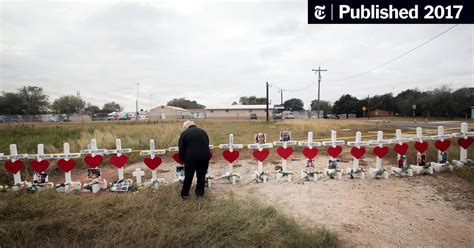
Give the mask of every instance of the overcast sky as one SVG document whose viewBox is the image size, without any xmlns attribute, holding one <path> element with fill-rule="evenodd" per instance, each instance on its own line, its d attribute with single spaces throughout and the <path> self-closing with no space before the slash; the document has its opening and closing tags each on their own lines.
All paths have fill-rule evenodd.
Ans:
<svg viewBox="0 0 474 248">
<path fill-rule="evenodd" d="M 145 109 L 164 104 L 175 97 L 186 97 L 210 107 L 226 106 L 244 96 L 265 96 L 265 82 L 288 89 L 304 88 L 318 80 L 311 70 L 320 66 L 328 71 L 322 74 L 321 99 L 334 102 L 343 94 L 350 94 L 360 98 L 390 92 L 398 93 L 409 88 L 431 89 L 448 83 L 454 89 L 466 86 L 473 87 L 474 71 L 473 41 L 474 25 L 460 25 L 410 54 L 382 68 L 347 81 L 331 82 L 365 71 L 385 62 L 411 49 L 446 29 L 452 25 L 307 25 L 307 0 L 299 0 L 289 2 L 249 1 L 236 1 L 229 3 L 206 2 L 178 4 L 170 2 L 73 2 L 0 2 L 1 19 L 0 84 L 1 91 L 13 91 L 25 85 L 41 86 L 53 100 L 62 95 L 80 93 L 82 98 L 98 106 L 110 101 L 117 101 L 128 111 L 134 111 L 138 82 L 139 86 L 139 107 Z M 303 99 L 307 109 L 311 100 L 317 98 L 317 82 L 307 90 L 284 92 L 284 99 L 296 97 Z M 280 92 L 272 87 L 270 94 L 273 105 L 280 103 Z"/>
</svg>

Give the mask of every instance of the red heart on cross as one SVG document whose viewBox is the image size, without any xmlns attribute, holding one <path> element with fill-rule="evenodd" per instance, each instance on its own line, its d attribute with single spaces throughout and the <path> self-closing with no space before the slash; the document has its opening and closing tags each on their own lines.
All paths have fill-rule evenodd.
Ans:
<svg viewBox="0 0 474 248">
<path fill-rule="evenodd" d="M 38 161 L 39 160 L 34 160 L 30 162 L 30 167 L 38 173 L 44 172 L 44 171 L 48 169 L 49 165 L 49 161 L 48 160 L 44 160 Z"/>
<path fill-rule="evenodd" d="M 467 148 L 474 142 L 474 138 L 470 137 L 466 138 L 462 138 L 458 139 L 458 145 L 465 149 L 469 149 Z"/>
<path fill-rule="evenodd" d="M 230 163 L 232 163 L 237 160 L 240 154 L 239 151 L 235 150 L 232 151 L 232 152 L 228 150 L 225 150 L 223 153 L 223 157 Z"/>
<path fill-rule="evenodd" d="M 286 160 L 291 156 L 293 152 L 293 148 L 291 147 L 283 148 L 285 147 L 279 147 L 277 150 L 277 154 L 281 157 Z"/>
<path fill-rule="evenodd" d="M 342 151 L 343 150 L 341 146 L 336 146 L 334 147 L 330 146 L 329 148 L 328 146 L 327 152 L 331 157 L 336 158 Z"/>
<path fill-rule="evenodd" d="M 400 144 L 396 144 L 394 147 L 394 149 L 398 154 L 402 155 L 405 155 L 408 149 L 408 144 L 404 143 Z"/>
<path fill-rule="evenodd" d="M 426 142 L 418 142 L 420 141 L 416 142 L 414 146 L 415 146 L 415 148 L 419 153 L 424 154 L 428 148 L 429 144 Z"/>
<path fill-rule="evenodd" d="M 361 147 L 357 148 L 358 147 L 352 147 L 351 149 L 351 153 L 356 159 L 360 159 L 365 153 L 366 151 L 365 147 Z"/>
<path fill-rule="evenodd" d="M 122 154 L 121 156 L 118 156 L 114 154 L 109 157 L 109 161 L 116 167 L 118 168 L 122 168 L 128 161 L 128 156 Z"/>
<path fill-rule="evenodd" d="M 66 161 L 65 159 L 61 159 L 57 161 L 57 166 L 62 170 L 67 173 L 68 172 L 72 170 L 76 165 L 76 161 L 72 159 Z"/>
<path fill-rule="evenodd" d="M 179 153 L 174 153 L 173 156 L 172 156 L 175 162 L 180 164 L 183 165 L 183 163 L 180 159 L 179 157 Z"/>
<path fill-rule="evenodd" d="M 85 163 L 91 168 L 95 168 L 99 166 L 103 161 L 103 157 L 100 155 L 90 156 L 92 155 L 87 155 L 84 159 Z"/>
<path fill-rule="evenodd" d="M 376 155 L 377 157 L 382 158 L 389 152 L 389 148 L 385 146 L 381 147 L 378 146 L 374 147 L 373 151 Z"/>
<path fill-rule="evenodd" d="M 263 149 L 262 151 L 258 150 L 256 150 L 253 152 L 253 156 L 259 161 L 263 162 L 268 156 L 269 154 L 269 150 L 267 149 Z"/>
<path fill-rule="evenodd" d="M 159 157 L 155 157 L 152 159 L 148 157 L 144 159 L 144 163 L 152 170 L 153 170 L 159 167 L 162 162 L 162 159 Z"/>
<path fill-rule="evenodd" d="M 435 143 L 435 147 L 442 152 L 446 151 L 449 147 L 451 142 L 449 141 L 451 140 L 446 140 L 440 141 L 442 140 L 437 140 Z"/>
<path fill-rule="evenodd" d="M 303 149 L 303 153 L 307 158 L 311 160 L 312 159 L 317 156 L 318 152 L 319 152 L 317 148 L 315 147 L 311 148 L 307 147 Z"/>
<path fill-rule="evenodd" d="M 7 171 L 13 174 L 15 174 L 22 169 L 24 165 L 23 161 L 19 160 L 17 160 L 14 162 L 12 162 L 11 160 L 7 160 L 4 165 Z"/>
</svg>

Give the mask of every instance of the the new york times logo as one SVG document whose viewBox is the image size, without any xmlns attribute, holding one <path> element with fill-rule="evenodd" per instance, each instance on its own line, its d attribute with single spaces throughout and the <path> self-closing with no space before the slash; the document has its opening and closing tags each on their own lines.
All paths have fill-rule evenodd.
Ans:
<svg viewBox="0 0 474 248">
<path fill-rule="evenodd" d="M 322 5 L 324 6 L 315 6 L 315 10 L 314 14 L 315 18 L 319 20 L 323 20 L 326 16 L 325 11 L 326 6 Z"/>
<path fill-rule="evenodd" d="M 470 0 L 373 0 L 308 0 L 308 23 L 313 24 L 320 24 L 325 23 L 329 24 L 358 23 L 362 24 L 367 23 L 467 23 L 474 24 L 474 15 L 469 15 L 469 13 L 474 13 L 474 1 Z"/>
</svg>

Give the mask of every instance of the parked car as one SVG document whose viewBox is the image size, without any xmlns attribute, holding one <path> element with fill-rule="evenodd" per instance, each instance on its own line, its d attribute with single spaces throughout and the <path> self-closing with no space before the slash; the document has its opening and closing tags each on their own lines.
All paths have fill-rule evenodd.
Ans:
<svg viewBox="0 0 474 248">
<path fill-rule="evenodd" d="M 292 113 L 294 112 L 286 111 L 284 112 L 283 113 L 283 119 L 295 119 L 295 115 Z"/>
<path fill-rule="evenodd" d="M 272 115 L 273 119 L 277 120 L 275 119 L 282 119 L 283 118 L 283 114 L 281 113 L 273 113 L 273 117 Z"/>
<path fill-rule="evenodd" d="M 253 119 L 257 119 L 257 114 L 255 113 L 251 113 L 250 116 L 251 121 Z"/>
</svg>

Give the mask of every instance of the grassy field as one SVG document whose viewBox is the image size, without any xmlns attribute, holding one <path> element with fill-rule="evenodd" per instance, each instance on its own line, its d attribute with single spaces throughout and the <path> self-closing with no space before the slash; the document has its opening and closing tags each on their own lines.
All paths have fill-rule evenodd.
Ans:
<svg viewBox="0 0 474 248">
<path fill-rule="evenodd" d="M 54 192 L 42 192 L 34 194 L 3 194 L 0 203 L 0 247 L 167 247 L 334 247 L 338 246 L 338 236 L 324 228 L 314 229 L 301 228 L 295 221 L 284 216 L 271 207 L 265 207 L 253 202 L 236 201 L 231 195 L 217 198 L 208 195 L 203 199 L 191 199 L 184 201 L 178 198 L 175 186 L 166 186 L 155 192 L 147 190 L 131 194 L 102 193 L 98 195 L 76 194 L 61 194 Z"/>
<path fill-rule="evenodd" d="M 97 139 L 98 148 L 115 148 L 115 138 L 121 138 L 123 148 L 132 148 L 136 151 L 130 155 L 130 163 L 142 160 L 138 155 L 138 150 L 148 149 L 150 139 L 155 139 L 156 149 L 165 149 L 176 145 L 182 129 L 182 121 L 155 121 L 153 122 L 106 122 L 43 124 L 6 124 L 0 125 L 0 153 L 9 154 L 9 144 L 17 144 L 19 153 L 36 153 L 36 146 L 40 143 L 45 144 L 45 153 L 57 153 L 62 152 L 63 143 L 68 142 L 71 146 L 71 152 L 77 152 L 86 148 L 92 138 Z M 267 142 L 278 141 L 280 131 L 288 130 L 292 132 L 292 139 L 297 140 L 307 140 L 307 131 L 313 131 L 315 140 L 330 139 L 330 130 L 338 131 L 338 138 L 348 141 L 354 140 L 355 132 L 360 130 L 363 135 L 363 140 L 376 139 L 376 131 L 382 130 L 386 139 L 395 137 L 395 128 L 381 125 L 365 120 L 322 120 L 289 120 L 267 123 L 263 121 L 247 121 L 201 120 L 196 123 L 208 132 L 212 144 L 216 145 L 228 142 L 229 132 L 234 134 L 235 143 L 245 144 L 252 143 L 255 133 L 262 132 L 267 133 Z M 11 183 L 12 177 L 1 166 L 0 171 L 0 184 Z M 459 154 L 459 148 L 453 139 L 453 144 L 448 151 L 450 158 L 457 158 Z M 437 154 L 432 141 L 427 154 L 429 161 L 435 161 Z M 414 161 L 416 151 L 412 147 L 408 152 L 408 158 Z M 240 158 L 251 158 L 251 153 L 248 149 L 244 149 Z M 396 157 L 396 153 L 391 149 L 387 159 L 393 161 Z M 219 150 L 215 149 L 216 155 L 213 160 L 222 161 Z M 279 158 L 273 151 L 269 159 L 274 160 Z M 50 172 L 54 174 L 60 172 L 54 165 Z M 345 150 L 346 158 L 350 157 L 349 149 L 346 145 Z M 24 168 L 23 174 L 30 175 L 29 168 Z M 412 129 L 401 129 L 404 133 L 409 132 L 414 133 Z M 79 160 L 78 168 L 83 168 L 83 161 Z M 373 156 L 369 148 L 366 156 Z M 170 159 L 169 155 L 165 155 L 165 159 Z M 298 153 L 301 149 L 296 148 Z"/>
<path fill-rule="evenodd" d="M 334 247 L 340 245 L 338 235 L 321 227 L 310 230 L 301 226 L 272 207 L 265 207 L 251 201 L 236 201 L 233 196 L 215 193 L 202 200 L 194 199 L 182 201 L 178 198 L 175 186 L 161 187 L 158 192 L 148 191 L 126 194 L 101 193 L 97 196 L 85 194 L 60 194 L 55 192 L 25 193 L 2 193 L 0 204 L 0 247 L 28 247 L 42 245 L 54 247 L 63 246 L 73 247 L 96 246 L 158 246 L 263 247 L 283 246 L 288 247 Z M 72 153 L 86 148 L 91 138 L 97 139 L 99 148 L 115 148 L 115 138 L 122 138 L 122 147 L 137 150 L 148 149 L 149 139 L 153 138 L 160 149 L 175 146 L 182 129 L 182 121 L 160 122 L 115 122 L 9 125 L 0 125 L 0 151 L 9 155 L 9 144 L 17 144 L 19 153 L 36 153 L 36 144 L 43 143 L 47 154 L 61 152 L 64 141 L 70 143 Z M 313 131 L 315 140 L 330 139 L 330 130 L 337 130 L 339 139 L 354 140 L 355 131 L 362 131 L 364 140 L 377 138 L 375 131 L 381 130 L 385 132 L 385 138 L 394 138 L 395 127 L 380 126 L 365 120 L 290 120 L 268 123 L 261 121 L 217 121 L 201 120 L 196 123 L 207 131 L 213 144 L 227 143 L 229 132 L 234 134 L 236 143 L 253 143 L 253 135 L 258 132 L 267 133 L 268 142 L 277 140 L 281 131 L 290 130 L 294 140 L 306 140 L 308 131 Z M 456 170 L 453 174 L 472 183 L 473 169 Z M 0 166 L 0 184 L 12 184 L 12 176 Z M 448 151 L 451 159 L 459 157 L 459 148 L 453 138 L 451 147 Z M 436 161 L 436 150 L 431 142 L 427 160 Z M 32 172 L 26 165 L 22 172 L 23 179 L 30 180 Z M 414 163 L 415 151 L 410 143 L 408 155 L 410 161 Z M 219 150 L 215 150 L 214 160 L 218 163 L 224 163 Z M 143 159 L 136 152 L 131 155 L 129 164 Z M 252 159 L 248 149 L 243 149 L 241 159 Z M 346 160 L 350 159 L 349 149 L 346 145 L 342 158 Z M 393 161 L 396 155 L 392 148 L 387 158 Z M 49 173 L 60 173 L 53 163 Z M 273 150 L 270 160 L 278 158 Z M 373 156 L 370 147 L 366 156 Z M 410 129 L 402 129 L 404 133 L 414 131 Z M 84 166 L 80 160 L 79 167 Z M 171 160 L 168 154 L 165 159 Z M 297 148 L 298 154 L 302 148 Z"/>
</svg>

